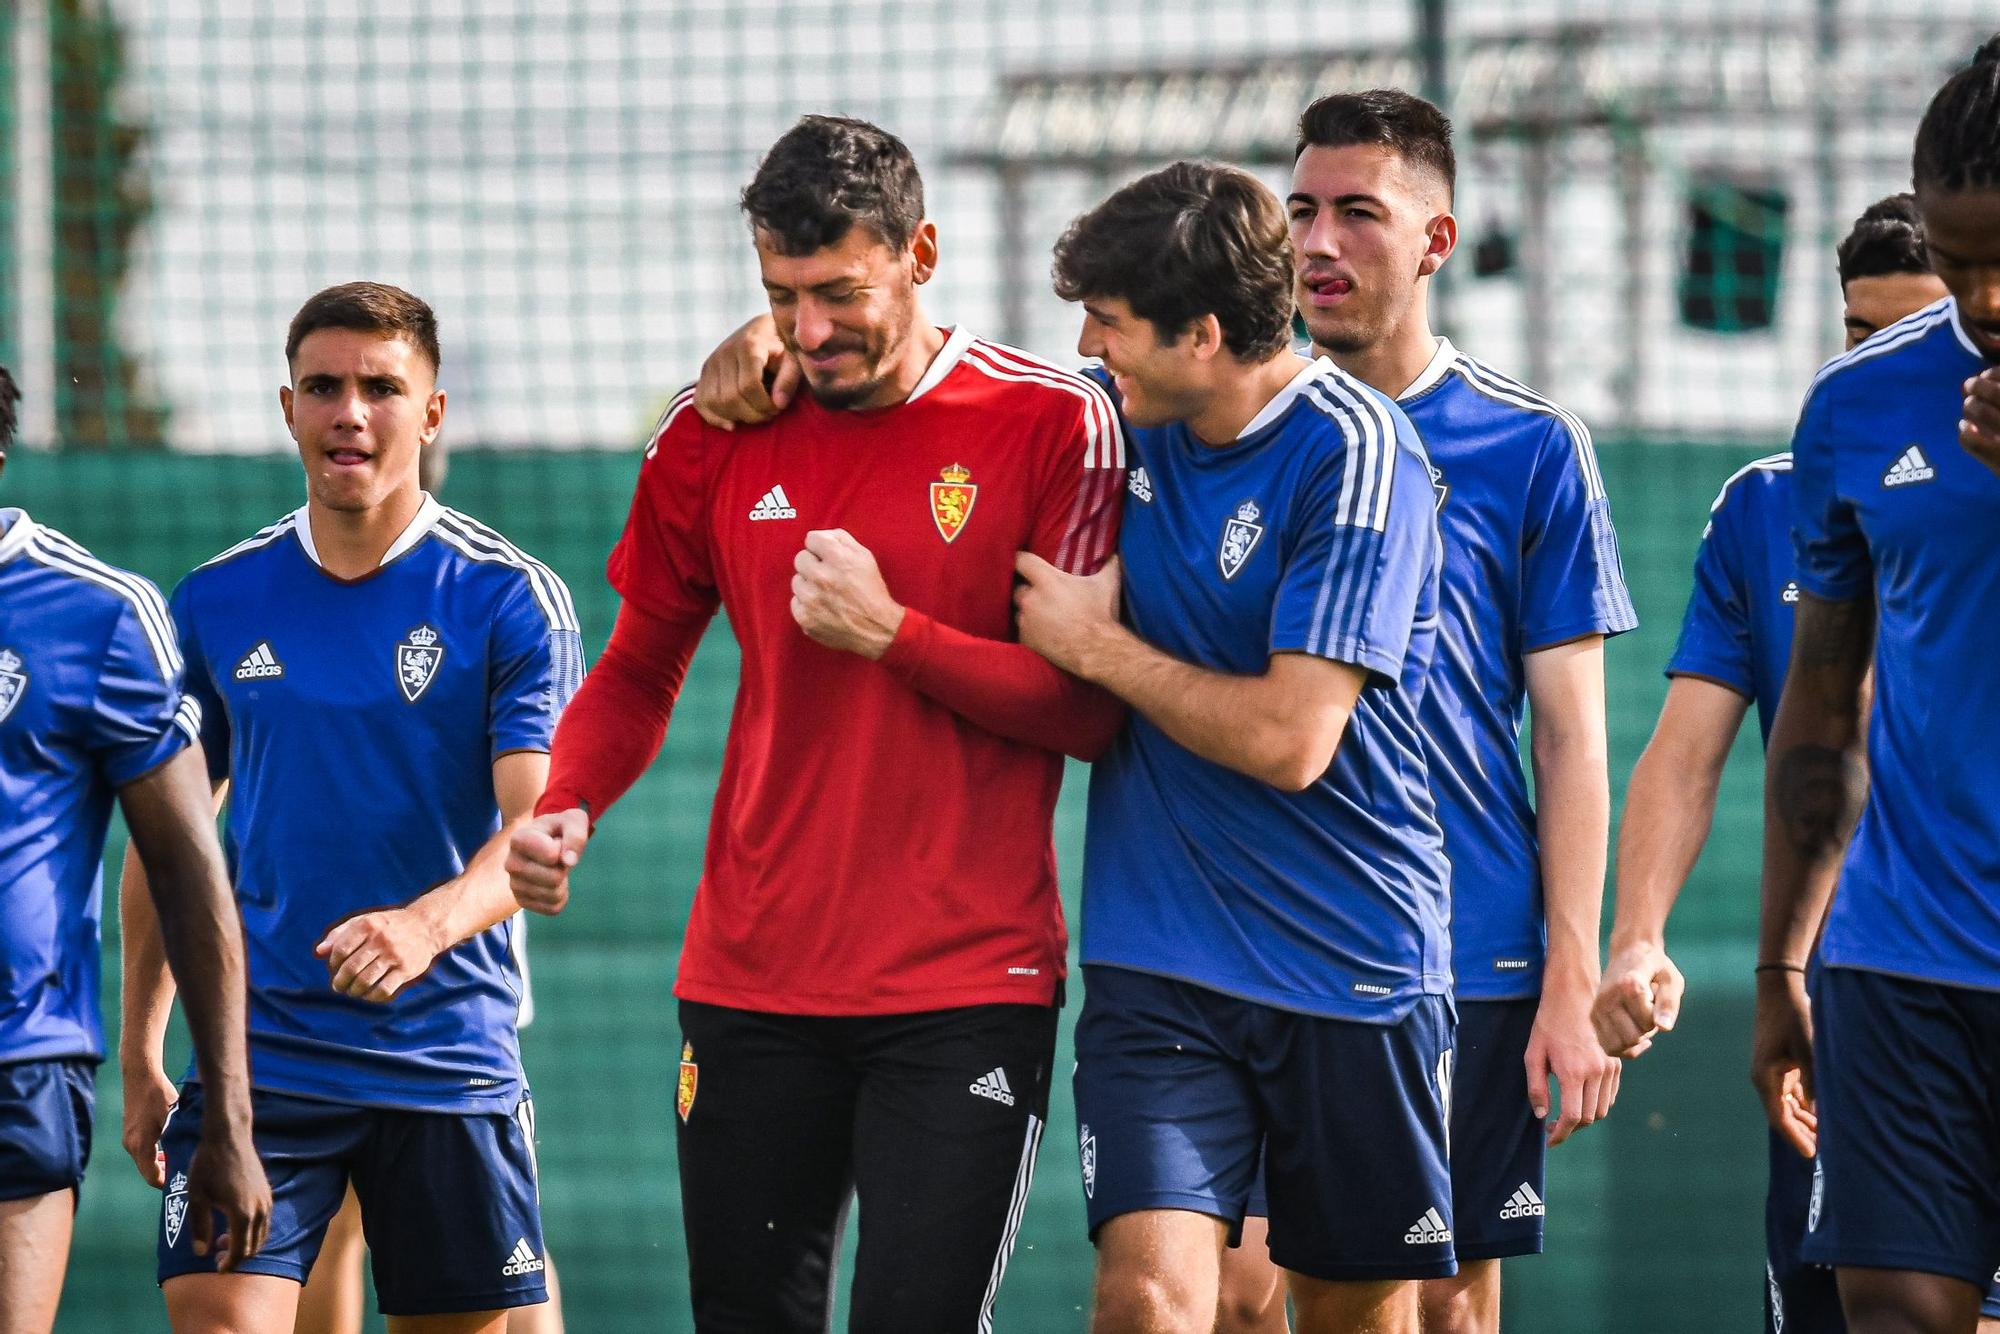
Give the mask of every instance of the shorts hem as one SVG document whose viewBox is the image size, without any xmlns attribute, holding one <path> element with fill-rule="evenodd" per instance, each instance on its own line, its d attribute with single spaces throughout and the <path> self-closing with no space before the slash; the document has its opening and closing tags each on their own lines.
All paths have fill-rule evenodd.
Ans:
<svg viewBox="0 0 2000 1334">
<path fill-rule="evenodd" d="M 1934 1274 L 1967 1282 L 1986 1292 L 1991 1289 L 1993 1275 L 1990 1265 L 1969 1264 L 1952 1257 L 1942 1257 L 1935 1254 L 1852 1246 L 1829 1245 L 1812 1248 L 1800 1256 L 1804 1263 L 1837 1269 L 1845 1267 L 1896 1270 Z"/>
<path fill-rule="evenodd" d="M 545 1281 L 532 1287 L 483 1292 L 460 1296 L 432 1297 L 421 1300 L 394 1302 L 378 1297 L 378 1309 L 383 1316 L 406 1317 L 445 1314 L 461 1314 L 497 1310 L 505 1310 L 545 1303 L 549 1300 Z"/>
<path fill-rule="evenodd" d="M 1351 1261 L 1301 1262 L 1299 1258 L 1282 1255 L 1277 1247 L 1271 1253 L 1273 1262 L 1285 1270 L 1324 1282 L 1415 1281 L 1454 1276 L 1458 1271 L 1460 1257 L 1453 1255 L 1441 1260 L 1397 1262 L 1357 1262 Z"/>
<path fill-rule="evenodd" d="M 1220 1220 L 1230 1227 L 1232 1245 L 1239 1234 L 1244 1214 L 1243 1210 L 1228 1211 L 1216 1197 L 1184 1192 L 1159 1192 L 1129 1195 L 1106 1207 L 1087 1209 L 1088 1234 L 1093 1246 L 1102 1227 L 1116 1218 L 1127 1214 L 1153 1210 L 1173 1210 L 1195 1213 Z"/>
<path fill-rule="evenodd" d="M 1530 1237 L 1525 1236 L 1508 1239 L 1469 1242 L 1454 1241 L 1454 1251 L 1460 1264 L 1475 1261 L 1512 1258 L 1543 1254 L 1545 1247 L 1545 1237 L 1538 1233 Z"/>
<path fill-rule="evenodd" d="M 253 1256 L 243 1262 L 232 1273 L 261 1275 L 289 1279 L 304 1286 L 308 1275 L 308 1268 L 286 1260 Z M 165 1283 L 179 1277 L 218 1273 L 215 1264 L 216 1257 L 213 1253 L 207 1257 L 192 1257 L 160 1264 L 156 1272 L 156 1286 L 163 1287 Z"/>
</svg>

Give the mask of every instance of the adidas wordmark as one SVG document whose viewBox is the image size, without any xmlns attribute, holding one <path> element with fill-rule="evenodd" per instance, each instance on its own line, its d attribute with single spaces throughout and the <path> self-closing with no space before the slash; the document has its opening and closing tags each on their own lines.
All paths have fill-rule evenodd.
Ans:
<svg viewBox="0 0 2000 1334">
<path fill-rule="evenodd" d="M 1432 1207 L 1405 1233 L 1404 1240 L 1407 1244 L 1424 1245 L 1447 1243 L 1452 1240 L 1452 1232 L 1436 1209 Z"/>
<path fill-rule="evenodd" d="M 799 516 L 786 495 L 781 484 L 766 492 L 752 508 L 748 516 L 751 521 L 795 519 Z"/>
<path fill-rule="evenodd" d="M 984 1097 L 1011 1107 L 1015 1105 L 1016 1099 L 1012 1092 L 1002 1068 L 996 1068 L 972 1082 L 969 1086 L 969 1091 L 978 1096 Z"/>
<path fill-rule="evenodd" d="M 1930 481 L 1935 477 L 1935 471 L 1918 445 L 1912 442 L 1883 475 L 1884 487 L 1892 487 Z"/>
<path fill-rule="evenodd" d="M 536 1256 L 525 1240 L 521 1237 L 517 1242 L 503 1268 L 503 1276 L 512 1277 L 546 1270 L 546 1261 Z"/>
<path fill-rule="evenodd" d="M 277 660 L 267 641 L 261 641 L 239 663 L 233 673 L 236 680 L 243 681 L 283 677 L 284 673 L 283 665 Z"/>
<path fill-rule="evenodd" d="M 1545 1217 L 1545 1204 L 1528 1183 L 1523 1182 L 1516 1190 L 1498 1216 L 1503 1220 L 1512 1220 L 1529 1217 Z"/>
</svg>

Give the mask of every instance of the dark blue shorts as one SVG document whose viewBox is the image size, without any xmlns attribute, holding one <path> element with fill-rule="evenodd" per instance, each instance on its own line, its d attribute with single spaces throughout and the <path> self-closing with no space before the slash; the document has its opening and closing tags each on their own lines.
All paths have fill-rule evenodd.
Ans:
<svg viewBox="0 0 2000 1334">
<path fill-rule="evenodd" d="M 380 1308 L 387 1316 L 493 1311 L 547 1300 L 533 1149 L 531 1104 L 525 1097 L 515 1115 L 422 1112 L 340 1104 L 254 1089 L 252 1096 L 254 1139 L 275 1198 L 268 1242 L 240 1271 L 306 1280 L 350 1180 L 357 1194 Z M 201 1088 L 186 1084 L 161 1138 L 168 1185 L 158 1238 L 159 1281 L 214 1270 L 215 1254 L 195 1256 L 187 1223 L 186 1172 L 200 1134 Z"/>
<path fill-rule="evenodd" d="M 0 1200 L 29 1199 L 80 1186 L 90 1154 L 96 1061 L 84 1058 L 14 1062 L 0 1067 Z"/>
<path fill-rule="evenodd" d="M 1813 982 L 1814 1054 L 1823 1199 L 1809 1221 L 1803 1255 L 1814 1263 L 1937 1273 L 1989 1288 L 2000 1256 L 2000 994 L 1848 968 L 1820 967 Z"/>
<path fill-rule="evenodd" d="M 1543 1250 L 1546 1139 L 1543 1119 L 1536 1116 L 1528 1099 L 1525 1058 L 1540 1001 L 1533 997 L 1509 1001 L 1459 1001 L 1451 1093 L 1451 1156 L 1456 1252 L 1460 1262 L 1537 1254 Z"/>
<path fill-rule="evenodd" d="M 1446 1128 L 1453 1022 L 1448 998 L 1423 996 L 1403 1019 L 1389 1026 L 1316 1017 L 1232 997 L 1185 982 L 1118 968 L 1086 966 L 1084 1006 L 1077 1025 L 1075 1091 L 1088 1219 L 1092 1236 L 1109 1218 L 1143 1209 L 1182 1209 L 1212 1215 L 1229 1223 L 1235 1237 L 1265 1154 L 1272 1259 L 1287 1270 L 1329 1281 L 1429 1278 L 1455 1273 Z"/>
<path fill-rule="evenodd" d="M 1773 1130 L 1769 1134 L 1769 1168 L 1765 1224 L 1767 1255 L 1765 1310 L 1765 1334 L 1845 1334 L 1846 1328 L 1833 1269 L 1804 1260 L 1802 1252 L 1817 1181 L 1821 1186 L 1816 1160 L 1805 1159 Z"/>
</svg>

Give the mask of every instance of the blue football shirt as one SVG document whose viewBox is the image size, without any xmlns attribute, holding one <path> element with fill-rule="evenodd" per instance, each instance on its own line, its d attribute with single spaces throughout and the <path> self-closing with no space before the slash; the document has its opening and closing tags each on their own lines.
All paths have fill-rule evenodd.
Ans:
<svg viewBox="0 0 2000 1334">
<path fill-rule="evenodd" d="M 1383 1023 L 1396 1021 L 1420 996 L 1449 990 L 1448 866 L 1428 785 L 1418 712 L 1436 636 L 1439 547 L 1429 469 L 1417 434 L 1393 402 L 1323 361 L 1313 362 L 1226 448 L 1205 446 L 1182 425 L 1130 430 L 1134 461 L 1120 544 L 1128 623 L 1146 641 L 1176 658 L 1213 671 L 1258 675 L 1275 652 L 1305 652 L 1365 668 L 1369 678 L 1326 775 L 1293 795 L 1193 755 L 1138 715 L 1092 772 L 1086 839 L 1081 959 L 1168 976 L 1236 996 L 1308 1014 Z"/>
<path fill-rule="evenodd" d="M 101 861 L 115 791 L 143 776 L 188 746 L 199 724 L 197 706 L 181 694 L 182 662 L 163 598 L 147 580 L 99 562 L 78 544 L 15 509 L 0 510 L 0 806 L 6 817 L 0 832 L 0 1062 L 103 1056 L 100 984 Z"/>
<path fill-rule="evenodd" d="M 1790 525 L 1792 455 L 1787 451 L 1756 460 L 1730 476 L 1716 499 L 1695 561 L 1694 584 L 1666 675 L 1703 677 L 1729 688 L 1755 702 L 1762 738 L 1768 742 L 1789 660 L 1798 595 Z"/>
<path fill-rule="evenodd" d="M 1498 1001 L 1540 995 L 1546 943 L 1538 833 L 1519 747 L 1527 693 L 1523 655 L 1588 636 L 1621 634 L 1637 624 L 1589 431 L 1574 415 L 1441 340 L 1432 362 L 1397 401 L 1421 435 L 1430 461 L 1444 551 L 1437 658 L 1420 712 L 1432 785 L 1452 874 L 1452 950 L 1457 997 Z"/>
<path fill-rule="evenodd" d="M 1870 786 L 1866 807 L 1848 850 L 1821 944 L 1823 962 L 1964 986 L 2000 989 L 2000 739 L 2000 695 L 1992 676 L 2000 655 L 2000 480 L 1956 441 L 1964 380 L 1986 366 L 1948 298 L 1888 328 L 1823 367 L 1807 397 L 1793 441 L 1793 517 L 1799 586 L 1809 594 L 1838 601 L 1873 593 L 1878 610 L 1873 705 L 1868 732 Z"/>
<path fill-rule="evenodd" d="M 447 952 L 386 1005 L 339 995 L 314 948 L 333 924 L 364 911 L 407 903 L 459 873 L 500 824 L 490 767 L 505 752 L 548 749 L 557 718 L 582 672 L 577 624 L 567 590 L 554 574 L 486 527 L 430 498 L 372 575 L 348 582 L 319 566 L 303 509 L 193 571 L 173 593 L 172 609 L 188 657 L 187 688 L 202 704 L 203 737 L 213 777 L 230 779 L 225 844 L 245 924 L 250 976 L 249 1039 L 256 1087 L 350 1103 L 441 1111 L 511 1110 L 522 1088 L 515 1026 L 522 988 L 508 920 Z"/>
</svg>

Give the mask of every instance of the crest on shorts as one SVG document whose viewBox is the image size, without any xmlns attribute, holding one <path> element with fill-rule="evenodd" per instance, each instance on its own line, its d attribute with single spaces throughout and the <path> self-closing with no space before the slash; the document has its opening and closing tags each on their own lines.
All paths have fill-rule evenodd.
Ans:
<svg viewBox="0 0 2000 1334">
<path fill-rule="evenodd" d="M 1225 522 L 1218 551 L 1218 564 L 1225 580 L 1233 579 L 1259 544 L 1266 529 L 1260 522 L 1263 513 L 1254 501 L 1247 500 L 1238 506 L 1233 516 Z"/>
<path fill-rule="evenodd" d="M 1813 1174 L 1810 1193 L 1807 1227 L 1809 1232 L 1817 1231 L 1822 1211 L 1824 1191 L 1824 1178 L 1822 1161 L 1815 1156 L 1813 1164 Z"/>
<path fill-rule="evenodd" d="M 1079 1146 L 1082 1180 L 1087 1199 L 1094 1198 L 1094 1191 L 1097 1163 L 1097 1140 L 1086 1123 L 1079 1128 Z"/>
<path fill-rule="evenodd" d="M 683 1123 L 687 1122 L 696 1099 L 698 1083 L 698 1066 L 694 1058 L 691 1043 L 684 1042 L 679 1067 L 676 1102 L 678 1115 Z"/>
<path fill-rule="evenodd" d="M 941 536 L 948 544 L 955 540 L 967 522 L 976 498 L 977 486 L 970 482 L 970 470 L 955 462 L 941 470 L 941 480 L 930 483 L 931 516 Z"/>
<path fill-rule="evenodd" d="M 0 721 L 4 721 L 25 693 L 29 679 L 23 668 L 23 660 L 10 649 L 0 648 Z"/>
<path fill-rule="evenodd" d="M 176 1246 L 185 1222 L 188 1206 L 186 1173 L 176 1172 L 170 1181 L 164 1203 L 164 1231 L 169 1248 Z"/>
<path fill-rule="evenodd" d="M 437 630 L 427 624 L 415 627 L 397 647 L 396 662 L 398 684 L 407 702 L 415 703 L 435 678 L 444 653 Z"/>
</svg>

